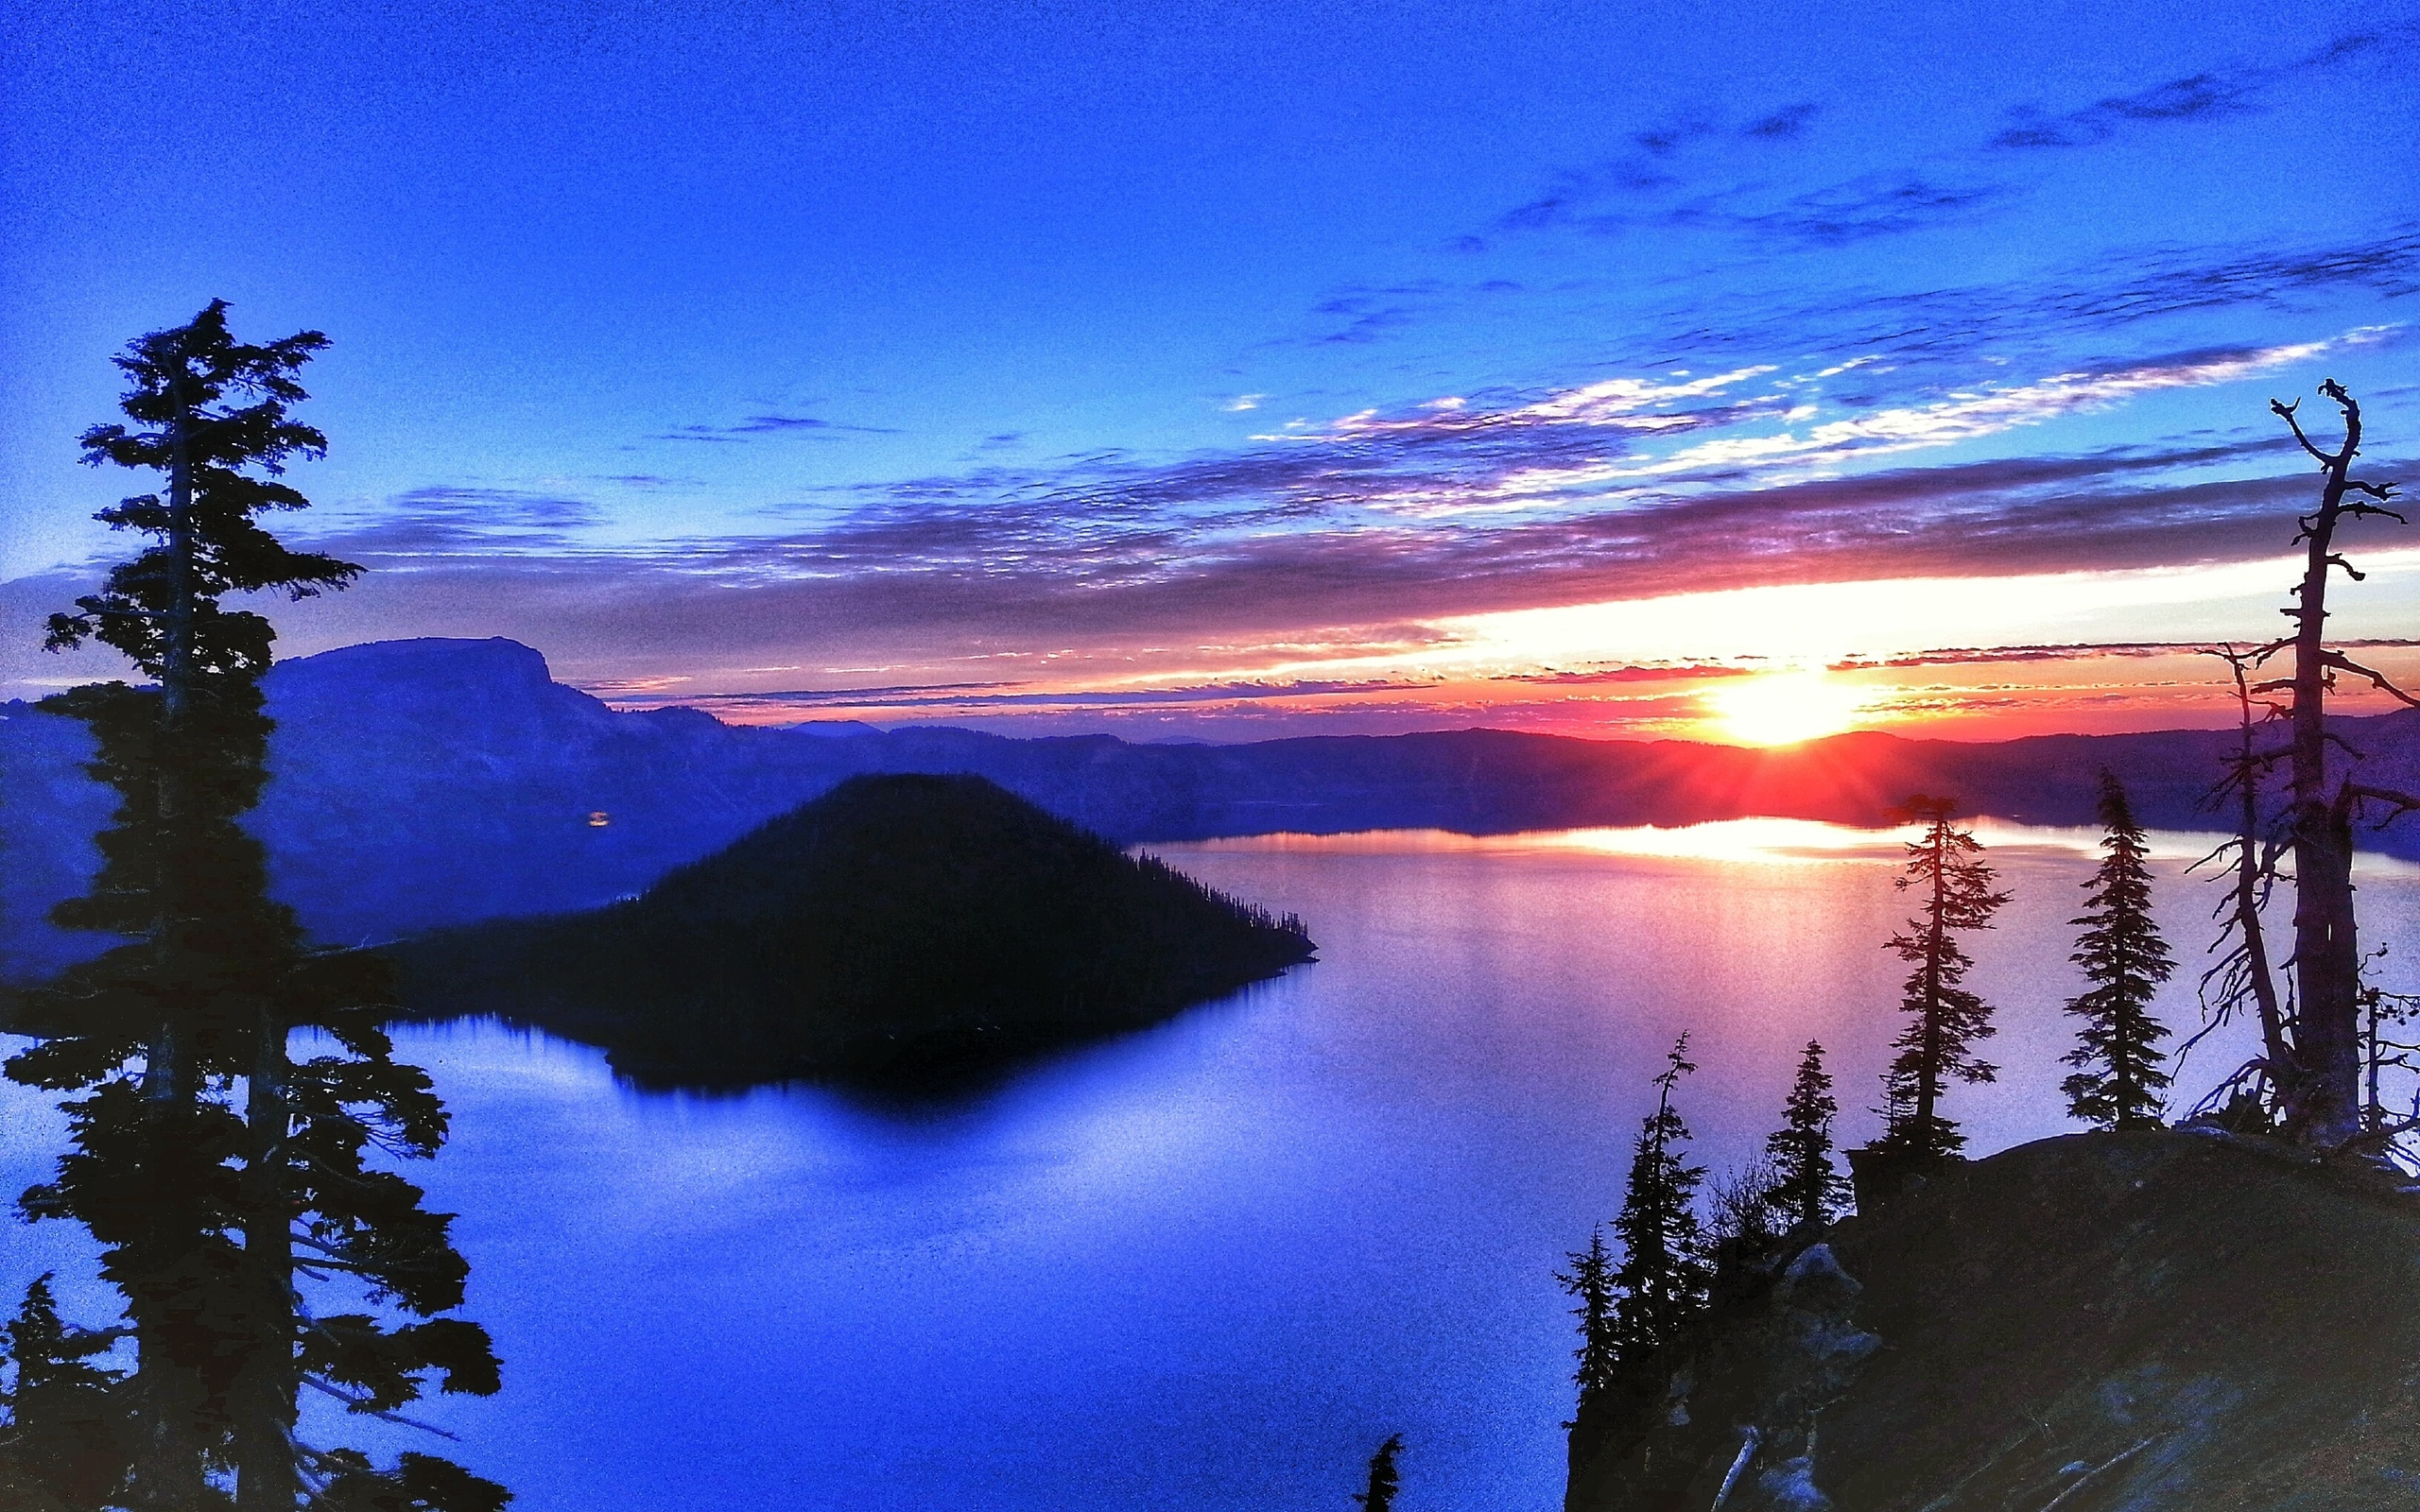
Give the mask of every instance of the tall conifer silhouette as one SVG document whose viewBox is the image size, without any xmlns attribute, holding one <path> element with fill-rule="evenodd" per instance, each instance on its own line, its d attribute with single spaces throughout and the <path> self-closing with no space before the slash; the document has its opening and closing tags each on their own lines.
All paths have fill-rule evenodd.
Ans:
<svg viewBox="0 0 2420 1512">
<path fill-rule="evenodd" d="M 2169 1032 L 2150 1015 L 2151 998 L 2174 971 L 2170 952 L 2150 911 L 2151 890 L 2146 837 L 2115 774 L 2102 771 L 2099 810 L 2105 857 L 2089 884 L 2088 913 L 2071 921 L 2085 926 L 2071 958 L 2093 986 L 2066 1004 L 2067 1011 L 2083 1020 L 2078 1047 L 2064 1058 L 2079 1070 L 2061 1084 L 2074 1117 L 2106 1127 L 2127 1128 L 2156 1125 L 2169 1074 L 2161 1066 L 2166 1055 L 2156 1046 Z"/>
<path fill-rule="evenodd" d="M 92 892 L 53 911 L 60 925 L 117 934 L 131 942 L 66 975 L 54 995 L 66 1034 L 10 1062 L 12 1078 L 88 1094 L 68 1106 L 77 1143 L 54 1184 L 26 1194 L 28 1213 L 79 1217 L 103 1244 L 103 1274 L 126 1293 L 139 1357 L 127 1391 L 135 1448 L 132 1504 L 179 1508 L 201 1503 L 210 1469 L 223 1461 L 229 1372 L 242 1356 L 247 1329 L 234 1164 L 244 1154 L 244 1128 L 226 1093 L 248 1068 L 248 983 L 279 919 L 265 904 L 257 850 L 234 821 L 258 797 L 268 726 L 256 679 L 268 663 L 271 630 L 260 615 L 220 610 L 222 594 L 275 588 L 302 596 L 348 582 L 359 569 L 325 557 L 288 551 L 253 522 L 255 514 L 305 502 L 278 479 L 288 457 L 320 455 L 325 438 L 287 418 L 285 405 L 303 395 L 293 375 L 326 340 L 310 331 L 261 348 L 234 342 L 216 301 L 186 326 L 141 336 L 115 362 L 130 381 L 121 407 L 135 425 L 99 424 L 81 437 L 85 462 L 158 472 L 165 487 L 100 512 L 104 524 L 149 536 L 152 543 L 48 626 L 54 650 L 95 640 L 122 653 L 157 686 L 85 685 L 43 704 L 90 727 L 98 750 L 89 771 L 118 790 L 120 802 Z"/>
<path fill-rule="evenodd" d="M 1828 1224 L 1845 1204 L 1849 1189 L 1834 1160 L 1833 1123 L 1837 1110 L 1832 1079 L 1824 1067 L 1824 1051 L 1820 1042 L 1810 1040 L 1805 1050 L 1784 1109 L 1785 1126 L 1767 1137 L 1766 1151 L 1777 1179 L 1765 1194 L 1766 1201 L 1786 1225 Z"/>
<path fill-rule="evenodd" d="M 1957 936 L 1962 932 L 1986 928 L 2009 896 L 1993 888 L 1995 877 L 1971 832 L 1954 825 L 1955 800 L 1918 794 L 1907 799 L 1895 817 L 1924 826 L 1923 835 L 1907 845 L 1908 865 L 1895 885 L 1920 894 L 1922 911 L 1887 946 L 1913 968 L 1904 986 L 1903 1005 L 1911 1022 L 1893 1045 L 1899 1052 L 1886 1071 L 1884 1148 L 1925 1159 L 1955 1155 L 1964 1146 L 1963 1134 L 1937 1109 L 1946 1081 L 1990 1082 L 1996 1070 L 1973 1053 L 1974 1043 L 1994 1034 L 1989 1005 L 1962 984 L 1972 965 Z"/>
<path fill-rule="evenodd" d="M 1692 1205 L 1705 1170 L 1686 1163 L 1682 1153 L 1691 1134 L 1671 1100 L 1678 1078 L 1697 1069 L 1685 1057 L 1689 1034 L 1683 1033 L 1668 1055 L 1667 1068 L 1652 1080 L 1658 1091 L 1657 1108 L 1642 1123 L 1623 1204 L 1614 1226 L 1625 1254 L 1614 1276 L 1613 1341 L 1617 1359 L 1623 1366 L 1636 1366 L 1677 1336 L 1704 1309 L 1711 1277 L 1702 1226 Z"/>
<path fill-rule="evenodd" d="M 137 426 L 98 425 L 83 435 L 86 462 L 158 471 L 164 490 L 126 500 L 98 518 L 152 542 L 49 627 L 54 649 L 95 640 L 126 655 L 156 686 L 86 685 L 44 703 L 91 728 L 98 752 L 88 769 L 121 799 L 92 891 L 55 909 L 58 922 L 128 939 L 27 996 L 28 1014 L 48 1038 L 7 1064 L 11 1080 L 78 1095 L 67 1103 L 73 1142 L 54 1178 L 24 1194 L 26 1216 L 79 1220 L 100 1241 L 102 1275 L 123 1292 L 137 1355 L 131 1378 L 111 1392 L 130 1453 L 123 1504 L 178 1511 L 229 1502 L 247 1512 L 291 1512 L 300 1498 L 372 1477 L 397 1491 L 403 1479 L 294 1438 L 296 1393 L 311 1382 L 368 1413 L 387 1413 L 416 1397 L 431 1368 L 453 1389 L 494 1390 L 495 1360 L 476 1325 L 441 1317 L 395 1329 L 368 1314 L 313 1316 L 296 1279 L 343 1280 L 404 1313 L 427 1316 L 458 1304 L 465 1266 L 413 1185 L 364 1160 L 372 1146 L 406 1157 L 434 1154 L 446 1124 L 424 1073 L 396 1063 L 377 1022 L 392 998 L 375 958 L 307 948 L 289 910 L 268 899 L 262 849 L 236 822 L 261 793 L 269 724 L 259 687 L 274 635 L 266 618 L 220 604 L 225 594 L 276 589 L 299 598 L 350 583 L 360 568 L 281 544 L 253 517 L 308 502 L 278 479 L 290 457 L 321 455 L 325 438 L 285 413 L 304 393 L 295 374 L 326 339 L 310 331 L 261 347 L 235 342 L 217 301 L 185 325 L 139 337 L 116 362 L 130 381 L 122 406 Z M 449 1503 L 464 1512 L 501 1504 L 502 1489 L 458 1472 Z M 297 1065 L 287 1050 L 295 1028 L 321 1030 L 324 1051 Z"/>
<path fill-rule="evenodd" d="M 1571 1271 L 1557 1274 L 1557 1282 L 1577 1300 L 1571 1314 L 1578 1319 L 1582 1342 L 1575 1351 L 1577 1366 L 1573 1378 L 1578 1387 L 1579 1403 L 1583 1408 L 1594 1396 L 1614 1383 L 1618 1376 L 1619 1352 L 1615 1331 L 1616 1293 L 1614 1283 L 1615 1265 L 1600 1225 L 1593 1229 L 1589 1248 L 1569 1253 Z"/>
</svg>

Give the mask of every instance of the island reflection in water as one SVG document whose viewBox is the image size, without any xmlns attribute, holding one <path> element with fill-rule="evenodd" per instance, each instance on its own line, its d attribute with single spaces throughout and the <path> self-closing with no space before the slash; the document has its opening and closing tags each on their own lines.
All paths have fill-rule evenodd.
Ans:
<svg viewBox="0 0 2420 1512">
<path fill-rule="evenodd" d="M 1321 962 L 1160 1027 L 1040 1062 L 986 1090 L 941 1102 L 890 1103 L 801 1086 L 714 1098 L 618 1089 L 595 1052 L 473 1022 L 403 1032 L 401 1057 L 429 1067 L 455 1115 L 455 1141 L 424 1177 L 474 1265 L 469 1311 L 494 1330 L 507 1386 L 494 1400 L 429 1402 L 463 1462 L 513 1486 L 526 1512 L 705 1505 L 900 1509 L 1344 1506 L 1377 1439 L 1403 1432 L 1407 1505 L 1467 1509 L 1559 1505 L 1571 1332 L 1549 1274 L 1614 1205 L 1652 1070 L 1676 1031 L 1690 1027 L 1702 1071 L 1682 1089 L 1702 1160 L 1720 1170 L 1761 1141 L 1808 1037 L 1831 1048 L 1849 1141 L 1865 1137 L 1903 969 L 1880 945 L 1902 918 L 1898 835 L 1795 821 L 1747 820 L 1689 828 L 1476 837 L 1416 833 L 1244 839 L 1149 848 L 1214 885 L 1310 921 Z M 2069 1128 L 2057 1095 L 2073 932 L 2096 833 L 1980 825 L 2014 899 L 1997 929 L 1974 939 L 1975 985 L 1999 1007 L 2001 1084 L 1950 1094 L 1979 1152 Z M 2160 916 L 2181 961 L 2161 1009 L 2187 1029 L 2216 887 L 2178 875 L 2212 839 L 2155 834 Z M 2420 868 L 2367 859 L 2362 896 L 2389 988 L 2414 985 Z M 6 1177 L 21 1189 L 56 1147 L 56 1117 L 21 1089 L 5 1091 Z M 88 1273 L 62 1225 L 8 1228 L 0 1282 Z M 2200 1048 L 2179 1082 L 2197 1092 L 2239 1060 L 2247 1040 L 2221 1035 Z M 409 1438 L 352 1429 L 350 1441 L 408 1448 Z"/>
</svg>

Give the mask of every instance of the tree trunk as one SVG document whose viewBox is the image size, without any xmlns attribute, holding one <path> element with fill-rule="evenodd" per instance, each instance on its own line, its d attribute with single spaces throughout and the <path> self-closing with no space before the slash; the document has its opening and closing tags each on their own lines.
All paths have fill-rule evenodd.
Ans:
<svg viewBox="0 0 2420 1512">
<path fill-rule="evenodd" d="M 146 1049 L 143 1081 L 144 1170 L 153 1236 L 147 1247 L 153 1285 L 130 1290 L 130 1312 L 137 1332 L 137 1362 L 133 1385 L 138 1439 L 130 1488 L 132 1506 L 180 1512 L 200 1505 L 205 1492 L 201 1419 L 209 1394 L 193 1362 L 180 1359 L 174 1337 L 182 1325 L 179 1294 L 199 1278 L 178 1274 L 179 1261 L 191 1262 L 197 1240 L 182 1221 L 189 1211 L 184 1169 L 193 1143 L 190 1115 L 198 1091 L 190 1006 L 176 996 L 185 922 L 190 914 L 180 826 L 192 822 L 193 810 L 177 735 L 191 696 L 195 544 L 185 409 L 180 383 L 170 430 L 173 457 L 169 482 L 169 599 L 164 621 L 162 728 L 157 738 L 156 880 L 151 945 L 153 968 L 164 989 L 159 1017 Z"/>
<path fill-rule="evenodd" d="M 166 1024 L 147 1049 L 142 1129 L 142 1181 L 147 1228 L 139 1274 L 126 1288 L 137 1345 L 130 1418 L 135 1435 L 129 1485 L 129 1504 L 142 1512 L 186 1512 L 201 1504 L 205 1493 L 202 1423 L 208 1393 L 189 1349 L 189 1291 L 199 1279 L 189 1268 L 196 1246 L 189 1223 L 192 1175 L 187 1158 L 195 1144 L 189 1114 L 192 1082 L 191 1050 L 173 1024 Z"/>
<path fill-rule="evenodd" d="M 183 372 L 172 386 L 174 410 L 168 423 L 171 441 L 171 460 L 168 495 L 169 595 L 164 618 L 163 690 L 167 726 L 174 730 L 183 717 L 194 674 L 196 540 L 192 517 L 192 472 L 188 443 L 188 407 L 183 397 Z"/>
<path fill-rule="evenodd" d="M 2364 1121 L 2374 1126 L 2384 1120 L 2384 1110 L 2381 1099 L 2381 1079 L 2383 1049 L 2379 1042 L 2381 1030 L 2382 1005 L 2380 995 L 2374 990 L 2364 994 L 2366 1021 L 2363 1031 L 2362 1059 L 2366 1080 L 2363 1112 Z"/>
<path fill-rule="evenodd" d="M 2331 777 L 2323 703 L 2331 680 L 2325 640 L 2325 599 L 2334 529 L 2342 509 L 2349 463 L 2360 439 L 2358 410 L 2349 410 L 2345 446 L 2328 464 L 2321 506 L 2307 526 L 2308 557 L 2296 608 L 2287 611 L 2295 619 L 2291 759 L 2291 840 L 2295 869 L 2295 1103 L 2290 1113 L 2303 1138 L 2326 1149 L 2338 1146 L 2359 1134 L 2359 954 L 2352 883 L 2351 794 L 2346 781 Z"/>
<path fill-rule="evenodd" d="M 2253 726 L 2243 664 L 2232 659 L 2241 709 L 2235 921 L 2242 936 L 2247 981 L 2258 1012 L 2264 1055 L 2270 1067 L 2270 1077 L 2282 1104 L 2290 1108 L 2300 1107 L 2295 1057 L 2287 1039 L 2274 976 L 2267 954 L 2260 917 L 2261 884 L 2264 874 L 2258 809 L 2258 772 L 2254 752 Z"/>
<path fill-rule="evenodd" d="M 2306 1138 L 2326 1149 L 2340 1146 L 2360 1131 L 2359 952 L 2351 876 L 2352 850 L 2349 794 L 2306 807 L 2298 797 L 2295 813 L 2297 1029 L 2293 1044 L 2300 1090 L 2298 1115 Z"/>
<path fill-rule="evenodd" d="M 1937 1149 L 1935 1112 L 1942 1081 L 1940 1033 L 1940 967 L 1945 933 L 1945 817 L 1935 820 L 1930 837 L 1933 890 L 1929 912 L 1923 1026 L 1924 1041 L 1917 1093 L 1916 1124 L 1920 1152 L 1927 1156 L 1942 1153 Z"/>
<path fill-rule="evenodd" d="M 291 1125 L 287 1097 L 289 1072 L 285 1022 L 275 1004 L 264 1003 L 259 1011 L 254 1064 L 250 1079 L 246 1117 L 251 1142 L 243 1181 L 245 1226 L 243 1260 L 253 1337 L 235 1388 L 233 1417 L 238 1512 L 292 1512 L 302 1487 L 294 1452 L 297 1382 L 292 1359 L 297 1315 L 293 1280 L 292 1196 L 285 1175 L 285 1143 Z"/>
<path fill-rule="evenodd" d="M 2112 1089 L 2116 1115 L 2113 1125 L 2119 1129 L 2139 1126 L 2141 1120 L 2136 1109 L 2142 1096 L 2132 1032 L 2135 1022 L 2131 1007 L 2120 999 L 2113 1005 L 2110 1054 Z M 2122 943 L 2113 944 L 2112 966 L 2112 984 L 2121 994 L 2132 989 Z"/>
</svg>

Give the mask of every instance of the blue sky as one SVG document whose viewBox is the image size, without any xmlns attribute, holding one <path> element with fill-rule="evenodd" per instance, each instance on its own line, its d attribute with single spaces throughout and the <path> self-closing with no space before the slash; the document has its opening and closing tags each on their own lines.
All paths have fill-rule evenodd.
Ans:
<svg viewBox="0 0 2420 1512">
<path fill-rule="evenodd" d="M 2264 404 L 2335 374 L 2366 399 L 2381 473 L 2420 451 L 2411 316 L 2420 278 L 2420 9 L 2411 6 L 1670 7 L 1465 6 L 31 8 L 0 69 L 0 693 L 100 671 L 28 650 L 36 624 L 113 544 L 86 517 L 129 487 L 75 466 L 74 434 L 110 412 L 116 345 L 225 296 L 244 335 L 326 330 L 308 412 L 334 444 L 298 478 L 319 503 L 306 525 L 375 569 L 344 599 L 280 612 L 289 654 L 389 634 L 512 635 L 548 651 L 560 674 L 631 698 L 701 698 L 743 718 L 804 710 L 1182 735 L 1488 722 L 1609 731 L 1685 727 L 1701 694 L 1634 675 L 1682 664 L 1806 664 L 1945 646 L 2259 636 L 2268 614 L 2235 565 L 2282 555 L 2304 476 Z M 2420 574 L 2393 554 L 2343 623 L 2377 638 L 2411 634 Z M 1949 597 L 1871 586 L 1910 578 L 2021 585 Z M 1863 584 L 1853 644 L 1839 607 L 1805 583 Z M 2068 680 L 2106 692 L 2089 655 Z"/>
</svg>

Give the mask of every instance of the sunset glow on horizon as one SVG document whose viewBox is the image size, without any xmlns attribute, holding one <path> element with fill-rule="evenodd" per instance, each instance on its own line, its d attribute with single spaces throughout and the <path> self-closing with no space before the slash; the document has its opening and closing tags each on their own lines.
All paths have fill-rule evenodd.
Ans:
<svg viewBox="0 0 2420 1512">
<path fill-rule="evenodd" d="M 2194 647 L 2274 634 L 2312 470 L 2268 406 L 2342 379 L 2366 406 L 2365 461 L 2386 480 L 2420 471 L 2420 28 L 2375 7 L 2325 0 L 2293 18 L 2222 4 L 2185 28 L 2148 7 L 1902 14 L 1881 28 L 1849 13 L 1524 11 L 1517 26 L 1461 4 L 1233 9 L 1169 18 L 1082 0 L 1009 24 L 981 8 L 843 4 L 751 14 L 745 68 L 715 8 L 569 35 L 551 14 L 506 4 L 471 38 L 385 12 L 296 13 L 273 33 L 287 71 L 264 80 L 252 34 L 179 14 L 98 19 L 6 64 L 18 296 L 0 308 L 13 403 L 0 408 L 0 699 L 117 674 L 106 653 L 46 656 L 41 631 L 118 546 L 91 519 L 119 485 L 77 464 L 76 436 L 113 411 L 116 346 L 225 296 L 246 338 L 324 330 L 303 410 L 330 452 L 288 475 L 315 503 L 280 527 L 368 569 L 354 589 L 270 610 L 284 658 L 387 638 L 510 636 L 544 653 L 556 677 L 625 709 L 687 704 L 737 723 L 954 724 L 1001 732 L 1215 741 L 1486 727 L 1602 737 L 1784 742 L 1855 728 L 1973 739 L 2226 723 L 2226 687 Z M 2420 533 L 2373 519 L 2349 531 L 2330 629 L 2375 643 L 2420 636 Z M 97 81 L 91 60 L 167 50 L 159 88 L 132 98 Z M 184 123 L 238 94 L 264 100 L 198 154 Z M 125 144 L 179 172 L 121 194 Z M 364 59 L 420 59 L 444 87 L 393 84 Z M 2345 144 L 2329 102 L 2357 94 L 2365 133 Z"/>
</svg>

